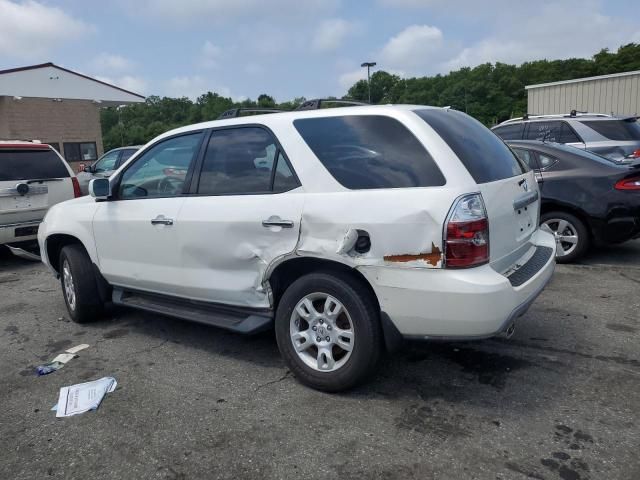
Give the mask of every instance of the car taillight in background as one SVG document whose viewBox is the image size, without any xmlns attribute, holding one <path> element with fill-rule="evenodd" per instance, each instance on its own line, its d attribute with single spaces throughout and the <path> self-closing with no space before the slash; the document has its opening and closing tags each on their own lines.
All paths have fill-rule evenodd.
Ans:
<svg viewBox="0 0 640 480">
<path fill-rule="evenodd" d="M 625 157 L 627 158 L 633 159 L 637 158 L 640 158 L 640 149 L 637 149 L 630 154 Z"/>
<path fill-rule="evenodd" d="M 74 197 L 77 198 L 82 196 L 82 194 L 79 183 L 77 177 L 73 176 L 75 177 L 72 177 L 72 186 L 73 184 Z"/>
<path fill-rule="evenodd" d="M 620 180 L 615 184 L 615 189 L 620 190 L 636 190 L 640 191 L 640 177 L 633 177 Z"/>
<path fill-rule="evenodd" d="M 445 228 L 444 236 L 445 254 L 445 268 L 466 268 L 481 265 L 489 262 L 489 225 L 486 210 L 481 195 L 477 193 L 463 196 L 456 201 Z"/>
</svg>

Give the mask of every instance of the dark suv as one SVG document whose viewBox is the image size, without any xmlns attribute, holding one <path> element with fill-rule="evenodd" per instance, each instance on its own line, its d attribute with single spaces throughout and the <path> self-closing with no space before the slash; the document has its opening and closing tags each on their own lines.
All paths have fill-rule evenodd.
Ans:
<svg viewBox="0 0 640 480">
<path fill-rule="evenodd" d="M 619 117 L 602 114 L 581 113 L 573 111 L 567 115 L 552 115 L 526 116 L 508 120 L 491 129 L 505 140 L 535 140 L 562 143 L 593 152 L 619 163 L 630 163 L 640 156 L 640 126 L 637 116 Z"/>
</svg>

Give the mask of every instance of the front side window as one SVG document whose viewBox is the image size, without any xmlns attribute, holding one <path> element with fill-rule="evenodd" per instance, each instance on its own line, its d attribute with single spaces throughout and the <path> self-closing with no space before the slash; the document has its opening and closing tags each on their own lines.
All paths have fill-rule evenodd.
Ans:
<svg viewBox="0 0 640 480">
<path fill-rule="evenodd" d="M 315 155 L 334 178 L 343 186 L 350 189 L 402 188 L 440 186 L 446 183 L 445 178 L 429 153 L 411 132 L 400 122 L 390 117 L 375 115 L 347 115 L 332 117 L 299 119 L 294 121 L 294 126 Z"/>
<path fill-rule="evenodd" d="M 146 197 L 166 197 L 177 196 L 182 194 L 187 173 L 195 157 L 202 138 L 202 132 L 198 132 L 168 139 L 154 145 L 140 155 L 124 172 L 121 177 L 118 195 L 120 199 L 128 199 Z"/>
<path fill-rule="evenodd" d="M 217 130 L 212 133 L 205 155 L 198 185 L 197 193 L 203 195 L 258 194 L 287 191 L 298 186 L 298 182 L 270 133 L 263 128 L 255 127 L 238 128 Z"/>
<path fill-rule="evenodd" d="M 126 149 L 121 151 L 120 161 L 119 162 L 118 166 L 121 165 L 127 160 L 135 153 L 138 151 L 135 149 Z"/>
<path fill-rule="evenodd" d="M 522 136 L 524 124 L 522 123 L 516 123 L 518 124 L 507 125 L 498 127 L 493 129 L 494 132 L 504 140 L 517 140 L 522 139 Z"/>
<path fill-rule="evenodd" d="M 101 172 L 114 170 L 120 153 L 119 151 L 112 151 L 104 155 L 95 165 L 94 169 L 94 173 L 99 173 Z"/>
<path fill-rule="evenodd" d="M 466 114 L 452 109 L 434 109 L 417 109 L 415 113 L 423 119 L 448 145 L 466 168 L 475 181 L 479 184 L 496 181 L 520 175 L 527 171 L 527 167 L 500 138 L 478 121 Z"/>
</svg>

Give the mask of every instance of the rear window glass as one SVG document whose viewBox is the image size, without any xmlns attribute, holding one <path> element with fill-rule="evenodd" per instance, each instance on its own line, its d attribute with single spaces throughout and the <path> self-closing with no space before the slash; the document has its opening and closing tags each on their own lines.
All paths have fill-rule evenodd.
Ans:
<svg viewBox="0 0 640 480">
<path fill-rule="evenodd" d="M 348 115 L 346 116 L 300 119 L 294 121 L 294 126 L 314 153 L 335 179 L 343 186 L 350 189 L 399 188 L 439 186 L 446 183 L 445 178 L 428 152 L 409 130 L 398 121 L 390 117 L 375 115 Z"/>
<path fill-rule="evenodd" d="M 421 109 L 414 112 L 419 116 L 436 131 L 449 146 L 461 161 L 478 184 L 491 182 L 520 175 L 527 171 L 527 167 L 498 136 L 478 121 L 459 111 L 448 109 Z"/>
<path fill-rule="evenodd" d="M 636 121 L 610 120 L 604 120 L 600 121 L 581 121 L 581 123 L 594 130 L 601 135 L 608 139 L 618 141 L 627 141 L 640 140 L 640 124 Z"/>
<path fill-rule="evenodd" d="M 522 139 L 522 135 L 524 123 L 518 123 L 518 124 L 508 125 L 503 126 L 494 128 L 493 131 L 500 136 L 503 140 L 517 140 Z"/>
<path fill-rule="evenodd" d="M 48 149 L 37 150 L 15 149 L 4 149 L 0 148 L 0 181 L 24 180 L 37 179 L 66 178 L 70 176 L 66 167 L 54 151 Z"/>
</svg>

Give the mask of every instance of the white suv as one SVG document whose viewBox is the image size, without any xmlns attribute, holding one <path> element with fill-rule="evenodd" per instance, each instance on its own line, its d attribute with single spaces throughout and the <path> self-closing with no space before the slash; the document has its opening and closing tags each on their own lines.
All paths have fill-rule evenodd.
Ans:
<svg viewBox="0 0 640 480">
<path fill-rule="evenodd" d="M 30 247 L 36 245 L 38 227 L 48 208 L 53 205 L 80 195 L 79 185 L 73 171 L 62 157 L 50 145 L 29 141 L 0 141 L 0 245 L 6 245 L 16 254 L 33 259 L 38 259 Z"/>
<path fill-rule="evenodd" d="M 384 348 L 394 349 L 403 337 L 423 339 L 479 339 L 512 332 L 515 319 L 522 315 L 552 277 L 556 245 L 553 236 L 539 229 L 539 191 L 533 174 L 496 135 L 466 114 L 448 109 L 403 105 L 349 107 L 230 118 L 175 129 L 154 139 L 109 178 L 93 180 L 89 188 L 91 195 L 50 209 L 39 233 L 43 261 L 59 276 L 70 317 L 80 322 L 96 319 L 107 301 L 251 334 L 275 325 L 278 346 L 288 367 L 304 384 L 332 392 L 351 387 L 373 370 Z"/>
</svg>

